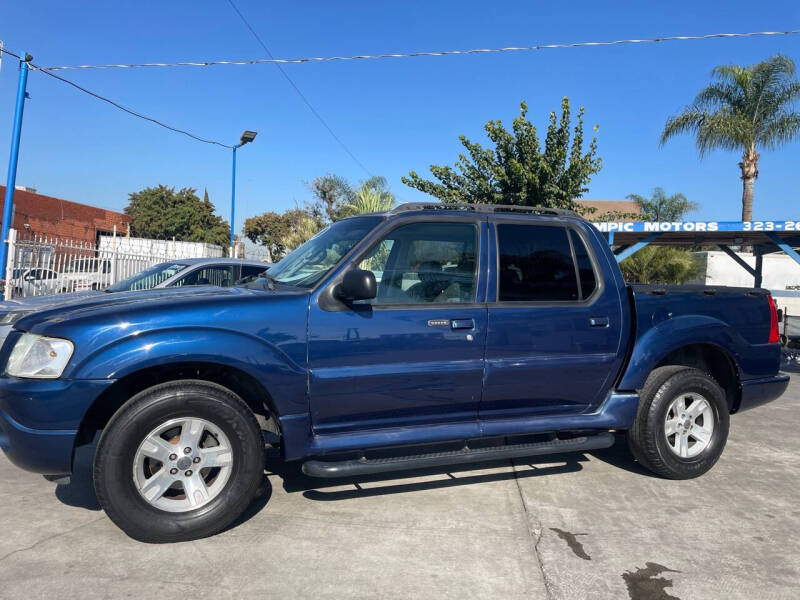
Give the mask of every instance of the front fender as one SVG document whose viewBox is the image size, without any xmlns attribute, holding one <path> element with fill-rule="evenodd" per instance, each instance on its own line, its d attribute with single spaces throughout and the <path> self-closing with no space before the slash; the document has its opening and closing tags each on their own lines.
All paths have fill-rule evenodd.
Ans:
<svg viewBox="0 0 800 600">
<path fill-rule="evenodd" d="M 93 350 L 70 367 L 68 375 L 70 379 L 120 379 L 131 374 L 151 367 L 182 363 L 206 363 L 236 368 L 249 374 L 259 381 L 270 394 L 279 414 L 289 414 L 307 410 L 305 365 L 296 364 L 289 355 L 276 345 L 256 336 L 209 326 L 202 326 L 169 328 L 133 333 Z"/>
<path fill-rule="evenodd" d="M 637 390 L 642 388 L 649 374 L 668 353 L 683 347 L 698 344 L 705 344 L 715 346 L 726 352 L 736 362 L 737 370 L 742 371 L 742 357 L 747 356 L 749 348 L 754 348 L 733 328 L 722 321 L 713 317 L 698 315 L 687 315 L 674 317 L 661 322 L 649 329 L 636 340 L 629 362 L 618 388 L 622 390 Z"/>
</svg>

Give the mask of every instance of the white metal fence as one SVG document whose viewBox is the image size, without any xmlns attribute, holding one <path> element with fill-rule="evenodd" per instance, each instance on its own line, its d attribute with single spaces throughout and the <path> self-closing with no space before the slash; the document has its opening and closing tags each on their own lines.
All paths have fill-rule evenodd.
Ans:
<svg viewBox="0 0 800 600">
<path fill-rule="evenodd" d="M 6 265 L 4 299 L 103 289 L 160 262 L 180 259 L 223 256 L 223 249 L 217 245 L 169 240 L 151 240 L 118 236 L 101 236 L 99 245 L 81 241 L 24 234 L 12 228 L 9 233 L 8 261 Z"/>
</svg>

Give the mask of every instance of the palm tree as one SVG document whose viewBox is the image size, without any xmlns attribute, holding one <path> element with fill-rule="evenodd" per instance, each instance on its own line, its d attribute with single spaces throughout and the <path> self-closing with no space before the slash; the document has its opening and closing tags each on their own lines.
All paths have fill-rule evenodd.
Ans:
<svg viewBox="0 0 800 600">
<path fill-rule="evenodd" d="M 683 112 L 668 119 L 661 136 L 661 145 L 673 136 L 689 131 L 696 136 L 696 145 L 701 158 L 713 149 L 742 151 L 742 161 L 738 164 L 743 182 L 742 207 L 742 221 L 752 221 L 753 193 L 754 181 L 758 176 L 759 149 L 772 150 L 800 135 L 800 113 L 793 109 L 800 95 L 800 81 L 795 80 L 795 65 L 791 59 L 779 54 L 757 64 L 745 67 L 736 65 L 717 66 L 712 72 L 712 83 L 703 89 Z"/>
<path fill-rule="evenodd" d="M 342 209 L 342 213 L 347 216 L 365 213 L 386 211 L 394 207 L 395 203 L 395 198 L 392 192 L 388 190 L 386 178 L 380 176 L 376 176 L 364 181 L 356 191 L 353 201 L 346 205 Z"/>
<path fill-rule="evenodd" d="M 681 284 L 698 278 L 701 274 L 700 265 L 688 249 L 658 246 L 647 246 L 622 261 L 620 267 L 626 281 L 640 283 Z"/>
<path fill-rule="evenodd" d="M 653 191 L 652 195 L 650 199 L 638 194 L 629 194 L 626 198 L 635 202 L 640 209 L 641 213 L 640 217 L 648 221 L 679 221 L 683 219 L 687 213 L 697 210 L 699 206 L 697 203 L 689 201 L 682 192 L 667 196 L 663 188 L 657 186 Z"/>
</svg>

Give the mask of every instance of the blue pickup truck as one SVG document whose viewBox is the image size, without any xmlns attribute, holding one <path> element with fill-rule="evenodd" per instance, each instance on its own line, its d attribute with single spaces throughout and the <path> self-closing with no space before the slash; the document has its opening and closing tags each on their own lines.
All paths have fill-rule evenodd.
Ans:
<svg viewBox="0 0 800 600">
<path fill-rule="evenodd" d="M 250 503 L 263 481 L 265 443 L 277 444 L 285 461 L 302 461 L 305 474 L 321 477 L 348 477 L 378 472 L 604 448 L 614 443 L 614 432 L 625 431 L 632 453 L 643 466 L 666 478 L 696 478 L 712 467 L 725 447 L 731 414 L 778 398 L 789 382 L 779 371 L 781 353 L 775 304 L 765 290 L 693 286 L 626 285 L 608 244 L 592 225 L 571 212 L 550 209 L 469 205 L 411 204 L 383 213 L 358 216 L 335 222 L 252 283 L 228 289 L 207 287 L 102 295 L 46 309 L 19 319 L 0 350 L 0 446 L 18 467 L 49 475 L 70 474 L 76 447 L 96 440 L 93 474 L 97 497 L 110 518 L 132 538 L 153 542 L 188 540 L 212 534 L 229 525 Z"/>
</svg>

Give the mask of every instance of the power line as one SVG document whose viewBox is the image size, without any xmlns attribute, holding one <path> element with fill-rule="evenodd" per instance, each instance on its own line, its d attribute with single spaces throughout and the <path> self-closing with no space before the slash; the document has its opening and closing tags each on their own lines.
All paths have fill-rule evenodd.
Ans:
<svg viewBox="0 0 800 600">
<path fill-rule="evenodd" d="M 148 121 L 156 125 L 171 131 L 181 134 L 198 141 L 231 149 L 233 146 L 199 136 L 187 131 L 174 127 L 152 117 L 140 113 L 117 102 L 81 86 L 74 82 L 40 67 L 28 60 L 30 68 L 69 85 L 97 99 L 107 103 L 124 112 L 135 117 Z M 20 55 L 3 48 L 0 52 L 22 60 Z M 27 54 L 26 59 L 31 57 Z"/>
<path fill-rule="evenodd" d="M 252 65 L 269 63 L 282 64 L 296 64 L 341 61 L 370 60 L 398 58 L 429 57 L 531 51 L 587 47 L 594 47 L 657 43 L 662 42 L 761 37 L 759 36 L 785 36 L 799 34 L 800 29 L 793 30 L 732 33 L 718 33 L 699 35 L 689 35 L 667 36 L 643 39 L 627 39 L 607 41 L 594 41 L 567 43 L 541 44 L 528 46 L 437 51 L 421 51 L 406 53 L 388 53 L 384 54 L 294 58 L 285 59 L 272 57 L 267 59 L 187 61 L 179 62 L 77 65 L 42 67 L 43 70 L 51 71 L 62 70 L 128 68 L 163 67 L 179 67 L 183 66 L 198 67 L 237 65 Z"/>
<path fill-rule="evenodd" d="M 367 174 L 371 176 L 371 172 L 364 165 L 353 153 L 336 134 L 295 83 L 284 70 L 279 60 L 275 59 L 273 55 L 262 39 L 250 24 L 232 0 L 227 0 L 242 21 L 264 50 L 269 58 L 272 62 L 314 115 L 336 141 L 344 150 Z"/>
</svg>

